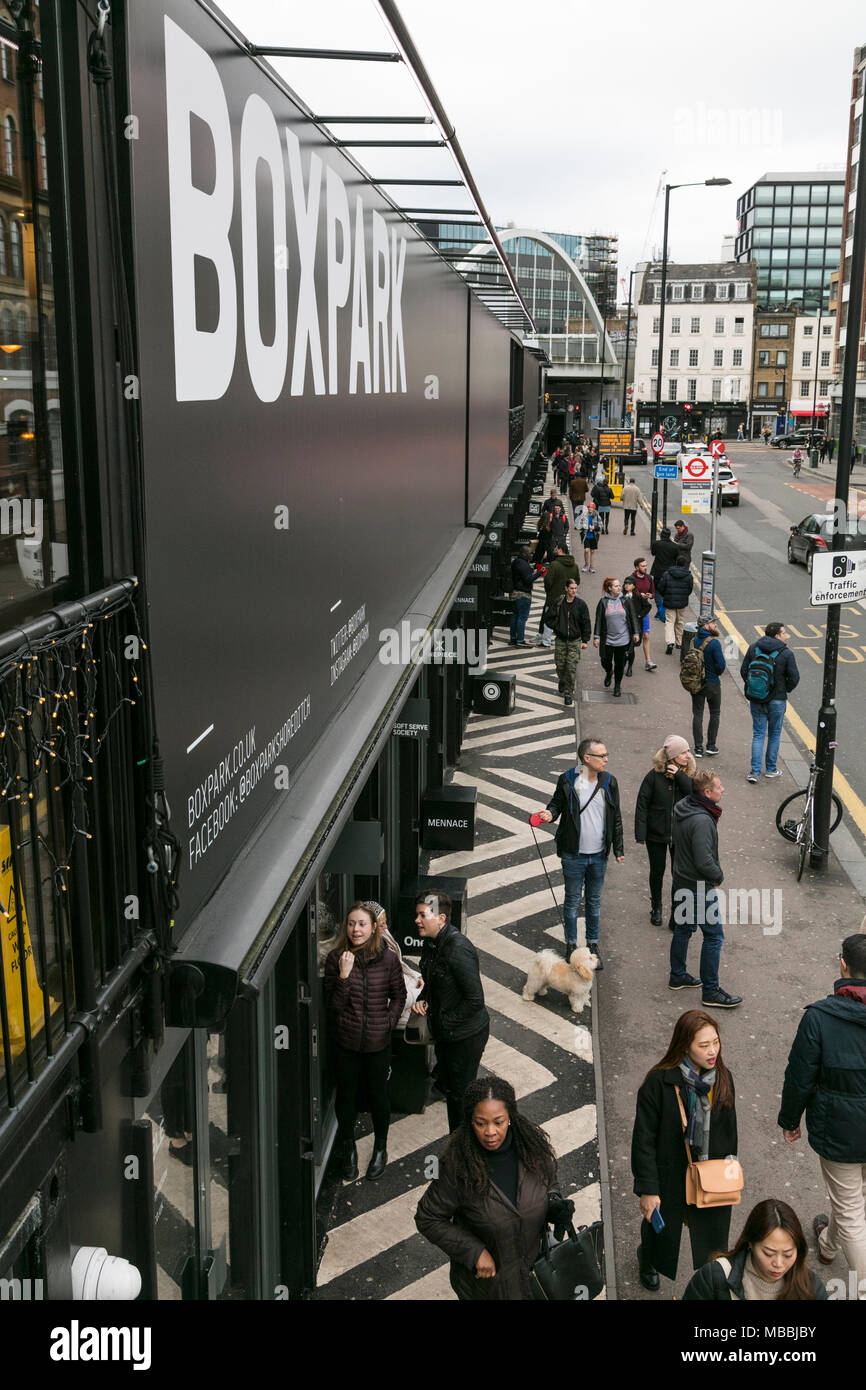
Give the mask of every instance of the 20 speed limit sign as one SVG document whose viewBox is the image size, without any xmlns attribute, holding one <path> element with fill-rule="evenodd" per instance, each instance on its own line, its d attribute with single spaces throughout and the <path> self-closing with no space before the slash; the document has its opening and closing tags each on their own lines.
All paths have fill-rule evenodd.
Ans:
<svg viewBox="0 0 866 1390">
<path fill-rule="evenodd" d="M 655 433 L 651 439 L 651 446 L 652 450 L 655 454 L 660 455 L 663 453 L 665 441 L 664 435 L 660 433 Z"/>
</svg>

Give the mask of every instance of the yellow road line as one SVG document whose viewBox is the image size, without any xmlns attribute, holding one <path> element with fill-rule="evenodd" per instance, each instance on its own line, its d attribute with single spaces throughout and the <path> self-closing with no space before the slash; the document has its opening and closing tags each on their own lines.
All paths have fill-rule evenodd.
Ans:
<svg viewBox="0 0 866 1390">
<path fill-rule="evenodd" d="M 856 793 L 836 761 L 834 765 L 833 785 L 848 812 L 862 833 L 866 836 L 866 804 Z M 785 718 L 791 728 L 808 749 L 814 748 L 815 736 L 794 709 L 788 699 Z M 716 595 L 715 604 L 718 615 L 737 642 L 741 655 L 745 655 L 749 645 L 727 614 L 727 611 Z"/>
</svg>

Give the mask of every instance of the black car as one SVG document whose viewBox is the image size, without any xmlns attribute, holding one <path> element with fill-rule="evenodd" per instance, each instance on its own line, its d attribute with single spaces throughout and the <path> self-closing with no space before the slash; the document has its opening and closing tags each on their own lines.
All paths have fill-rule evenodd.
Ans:
<svg viewBox="0 0 866 1390">
<path fill-rule="evenodd" d="M 833 528 L 833 518 L 825 514 L 808 514 L 798 525 L 791 527 L 791 533 L 787 547 L 787 557 L 790 564 L 804 563 L 809 574 L 812 572 L 812 557 L 816 551 L 828 551 L 832 548 Z M 848 550 L 866 550 L 866 535 L 856 532 L 845 534 L 843 549 Z"/>
<path fill-rule="evenodd" d="M 823 436 L 821 431 L 796 430 L 776 437 L 770 440 L 771 447 L 780 448 L 809 448 L 813 446 L 819 446 Z"/>
</svg>

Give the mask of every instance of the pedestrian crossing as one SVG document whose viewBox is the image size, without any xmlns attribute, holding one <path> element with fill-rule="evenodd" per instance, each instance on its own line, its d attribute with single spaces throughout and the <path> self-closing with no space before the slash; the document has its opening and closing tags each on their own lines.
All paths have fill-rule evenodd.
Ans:
<svg viewBox="0 0 866 1390">
<path fill-rule="evenodd" d="M 522 1112 L 547 1129 L 559 1159 L 558 1185 L 575 1201 L 578 1225 L 600 1219 L 601 1207 L 590 1004 L 578 1017 L 571 1013 L 567 999 L 555 992 L 530 1002 L 521 997 L 526 974 L 537 950 L 564 943 L 560 914 L 563 892 L 560 865 L 549 831 L 534 832 L 528 824 L 529 813 L 547 804 L 561 770 L 576 761 L 576 713 L 558 695 L 552 648 L 509 647 L 506 630 L 500 629 L 488 655 L 488 669 L 517 672 L 518 690 L 514 714 L 502 717 L 471 715 L 453 783 L 477 787 L 476 849 L 430 855 L 428 873 L 434 876 L 460 875 L 468 880 L 468 934 L 478 951 L 492 1031 L 479 1074 L 500 1074 L 514 1085 Z M 318 1299 L 453 1300 L 446 1257 L 415 1231 L 414 1212 L 447 1142 L 445 1104 L 436 1100 L 420 1115 L 395 1117 L 388 1136 L 389 1165 L 375 1185 L 361 1181 L 343 1186 L 318 1275 Z M 526 632 L 536 632 L 544 594 L 534 593 Z M 372 1150 L 372 1136 L 357 1141 L 362 1175 Z M 558 906 L 553 901 L 544 868 L 555 889 Z"/>
</svg>

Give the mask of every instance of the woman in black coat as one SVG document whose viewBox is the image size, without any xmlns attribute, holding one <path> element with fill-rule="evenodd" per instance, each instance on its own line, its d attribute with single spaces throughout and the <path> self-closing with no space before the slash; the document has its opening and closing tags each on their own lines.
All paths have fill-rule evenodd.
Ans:
<svg viewBox="0 0 866 1390">
<path fill-rule="evenodd" d="M 677 1094 L 678 1090 L 687 1116 L 691 1159 L 736 1157 L 738 1140 L 733 1079 L 721 1058 L 721 1041 L 715 1020 L 703 1011 L 689 1010 L 678 1019 L 667 1054 L 651 1069 L 638 1092 L 631 1155 L 634 1189 L 640 1200 L 642 1220 L 638 1264 L 640 1281 L 649 1291 L 659 1291 L 659 1271 L 672 1280 L 676 1277 L 683 1224 L 688 1224 L 694 1270 L 705 1264 L 713 1253 L 728 1247 L 731 1207 L 698 1208 L 686 1205 L 686 1145 Z M 656 1233 L 650 1219 L 657 1208 L 665 1227 Z"/>
<path fill-rule="evenodd" d="M 541 1237 L 549 1221 L 554 1223 L 555 1234 L 561 1234 L 573 1215 L 574 1206 L 552 1190 L 557 1161 L 545 1131 L 518 1113 L 515 1092 L 509 1083 L 495 1076 L 471 1082 L 464 1093 L 462 1122 L 452 1135 L 438 1176 L 419 1202 L 415 1217 L 418 1231 L 450 1257 L 450 1282 L 459 1300 L 533 1300 L 532 1268 L 541 1252 Z"/>
<path fill-rule="evenodd" d="M 621 692 L 621 682 L 629 653 L 639 644 L 642 630 L 633 599 L 627 603 L 622 598 L 620 581 L 615 578 L 606 578 L 603 582 L 603 592 L 596 608 L 593 636 L 594 643 L 599 649 L 600 660 L 605 672 L 605 688 L 614 682 L 614 695 L 619 696 Z M 618 619 L 619 640 L 613 641 L 608 626 L 608 612 L 611 608 Z"/>
<path fill-rule="evenodd" d="M 691 779 L 697 771 L 697 765 L 686 740 L 672 734 L 654 756 L 652 769 L 647 773 L 639 789 L 635 809 L 635 841 L 646 846 L 649 864 L 649 880 L 651 904 L 650 922 L 654 925 L 662 925 L 663 916 L 662 905 L 663 883 L 667 857 L 672 854 L 672 815 L 674 804 L 692 791 Z"/>
<path fill-rule="evenodd" d="M 387 1163 L 386 1143 L 390 1117 L 388 1085 L 391 1059 L 391 1033 L 400 1020 L 407 994 L 400 955 L 385 942 L 386 923 L 383 916 L 377 922 L 370 904 L 357 901 L 348 912 L 335 948 L 326 956 L 323 987 L 332 1030 L 339 1146 L 342 1152 L 343 1178 L 353 1182 L 358 1176 L 358 1158 L 354 1135 L 357 1112 L 357 1096 L 362 1081 L 368 1094 L 374 1129 L 374 1148 L 365 1176 L 372 1181 L 382 1176 Z"/>
<path fill-rule="evenodd" d="M 807 1266 L 808 1245 L 800 1222 L 790 1204 L 770 1197 L 762 1201 L 751 1211 L 733 1249 L 704 1265 L 692 1278 L 683 1294 L 683 1301 L 781 1301 L 828 1300 L 824 1283 Z"/>
</svg>

